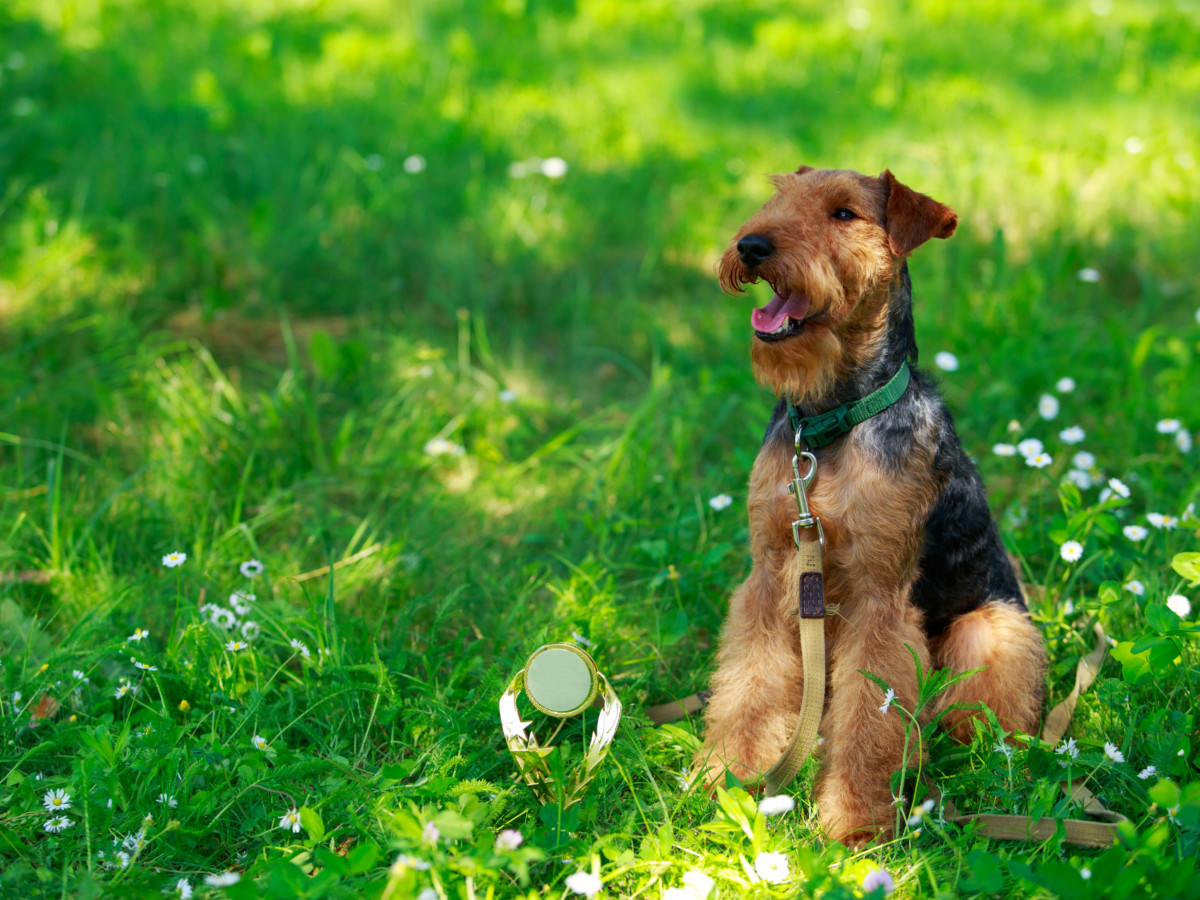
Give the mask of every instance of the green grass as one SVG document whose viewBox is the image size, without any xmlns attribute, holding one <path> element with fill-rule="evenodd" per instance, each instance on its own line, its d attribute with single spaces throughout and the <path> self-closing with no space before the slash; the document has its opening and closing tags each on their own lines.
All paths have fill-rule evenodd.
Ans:
<svg viewBox="0 0 1200 900">
<path fill-rule="evenodd" d="M 158 896 L 186 877 L 197 893 L 238 897 L 560 897 L 574 871 L 598 872 L 607 897 L 659 897 L 695 869 L 716 880 L 721 896 L 861 896 L 864 875 L 886 867 L 900 896 L 1195 896 L 1200 804 L 1196 751 L 1197 636 L 1164 603 L 1175 592 L 1200 603 L 1178 554 L 1200 550 L 1195 516 L 1134 542 L 1121 531 L 1200 500 L 1197 455 L 1155 427 L 1164 418 L 1200 430 L 1200 208 L 1196 186 L 1200 15 L 1189 3 L 759 3 L 471 0 L 467 2 L 15 0 L 0 15 L 0 896 Z M 892 171 L 960 212 L 959 234 L 921 249 L 912 264 L 923 365 L 949 350 L 961 364 L 941 379 L 967 450 L 979 459 L 1009 548 L 1019 557 L 1051 656 L 1050 697 L 1065 696 L 1095 620 L 1119 642 L 1072 726 L 1093 788 L 1133 822 L 1119 847 L 1102 853 L 1047 843 L 1001 844 L 928 820 L 860 853 L 827 843 L 815 825 L 811 763 L 794 786 L 797 810 L 769 820 L 735 790 L 721 802 L 679 786 L 698 738 L 694 723 L 650 728 L 643 709 L 706 683 L 728 594 L 746 573 L 745 483 L 773 399 L 748 374 L 748 301 L 721 296 L 712 266 L 731 233 L 767 196 L 766 174 L 806 164 Z M 583 635 L 626 706 L 613 751 L 583 805 L 542 809 L 513 777 L 495 707 L 505 683 L 539 644 Z M 1036 745 L 1004 761 L 986 733 L 968 749 L 933 738 L 927 766 L 961 809 L 1058 814 L 1059 757 Z M 1132 489 L 1128 501 L 1062 486 L 1079 449 Z M 234 590 L 256 594 L 243 617 L 260 628 L 245 650 L 200 607 L 229 604 Z M 1055 461 L 1039 472 L 992 445 L 1039 437 Z M 783 885 L 751 882 L 759 852 L 784 852 L 792 877 Z M 68 791 L 72 826 L 49 834 L 43 796 Z M 512 177 L 514 163 L 564 158 L 566 175 Z M 113 867 L 121 840 L 142 830 L 145 845 Z M 231 870 L 243 877 L 230 888 L 208 887 L 202 877 Z M 1053 422 L 1036 414 L 1043 393 L 1062 402 Z M 495 849 L 505 828 L 524 835 L 519 850 Z M 1075 447 L 1057 437 L 1070 424 L 1088 433 Z M 252 583 L 237 568 L 249 558 L 266 566 Z M 1084 545 L 1076 564 L 1059 556 L 1065 540 Z M 567 728 L 576 747 L 593 719 Z M 1128 761 L 1105 761 L 1106 740 Z M 279 824 L 295 808 L 300 832 Z"/>
</svg>

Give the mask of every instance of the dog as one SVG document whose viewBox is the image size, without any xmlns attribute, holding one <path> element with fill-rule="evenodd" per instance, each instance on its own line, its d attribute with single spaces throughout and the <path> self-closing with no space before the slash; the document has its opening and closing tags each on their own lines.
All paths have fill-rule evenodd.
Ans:
<svg viewBox="0 0 1200 900">
<path fill-rule="evenodd" d="M 952 418 L 932 380 L 913 366 L 908 387 L 893 404 L 814 452 L 817 470 L 807 496 L 825 534 L 823 570 L 825 598 L 838 612 L 825 618 L 827 692 L 820 732 L 824 739 L 816 798 L 821 826 L 829 837 L 856 846 L 887 835 L 896 811 L 888 777 L 902 765 L 906 723 L 898 711 L 880 711 L 885 692 L 862 671 L 884 678 L 902 707 L 914 709 L 919 681 L 910 647 L 924 669 L 948 667 L 956 672 L 984 669 L 940 696 L 934 714 L 956 704 L 986 704 L 1008 732 L 1034 733 L 1043 707 L 1045 652 L 989 509 L 981 477 L 961 446 Z M 952 209 L 900 183 L 888 170 L 875 178 L 850 171 L 802 168 L 773 178 L 774 192 L 763 208 L 739 229 L 718 265 L 720 285 L 731 294 L 762 280 L 775 290 L 771 302 L 751 314 L 754 376 L 779 396 L 748 482 L 752 572 L 733 594 L 722 631 L 697 767 L 711 786 L 728 770 L 745 782 L 755 779 L 780 758 L 796 723 L 803 686 L 795 597 L 788 585 L 796 554 L 792 527 L 798 503 L 788 491 L 796 445 L 787 401 L 805 418 L 871 395 L 917 355 L 907 256 L 931 238 L 950 238 L 958 223 Z M 969 742 L 978 712 L 951 709 L 942 721 L 954 738 Z"/>
</svg>

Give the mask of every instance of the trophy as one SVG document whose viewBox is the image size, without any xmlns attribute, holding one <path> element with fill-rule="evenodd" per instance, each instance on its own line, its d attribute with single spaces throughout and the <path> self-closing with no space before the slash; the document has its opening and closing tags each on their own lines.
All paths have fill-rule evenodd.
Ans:
<svg viewBox="0 0 1200 900">
<path fill-rule="evenodd" d="M 513 678 L 499 701 L 499 711 L 504 737 L 521 776 L 541 803 L 555 802 L 560 787 L 564 809 L 581 800 L 608 751 L 616 731 L 621 711 L 621 703 L 607 680 L 587 653 L 573 643 L 552 643 L 537 649 Z M 532 722 L 522 721 L 517 705 L 517 696 L 523 692 L 538 711 L 557 719 L 564 720 L 582 713 L 600 696 L 604 702 L 595 729 L 578 770 L 562 776 L 563 783 L 558 786 L 548 758 L 555 748 L 541 745 L 531 731 L 525 731 Z M 550 739 L 563 727 L 561 722 Z"/>
</svg>

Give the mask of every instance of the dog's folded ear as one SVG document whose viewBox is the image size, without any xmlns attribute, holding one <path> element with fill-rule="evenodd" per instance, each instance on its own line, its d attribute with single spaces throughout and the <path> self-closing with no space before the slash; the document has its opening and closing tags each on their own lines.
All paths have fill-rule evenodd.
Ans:
<svg viewBox="0 0 1200 900">
<path fill-rule="evenodd" d="M 904 257 L 931 238 L 949 238 L 955 231 L 958 219 L 956 213 L 952 209 L 924 194 L 919 193 L 900 183 L 889 170 L 885 170 L 879 177 L 887 189 L 888 195 L 886 215 L 889 242 L 893 253 L 899 257 Z"/>
<path fill-rule="evenodd" d="M 806 165 L 801 165 L 795 172 L 794 174 L 801 175 L 813 170 L 813 167 Z"/>
</svg>

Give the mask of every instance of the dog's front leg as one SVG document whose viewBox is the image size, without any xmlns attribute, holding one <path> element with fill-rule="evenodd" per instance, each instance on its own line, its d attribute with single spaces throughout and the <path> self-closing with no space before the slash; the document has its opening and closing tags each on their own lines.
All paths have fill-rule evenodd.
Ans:
<svg viewBox="0 0 1200 900">
<path fill-rule="evenodd" d="M 712 695 L 705 712 L 705 741 L 696 758 L 696 767 L 708 787 L 720 783 L 727 768 L 741 780 L 753 780 L 779 760 L 795 724 L 803 691 L 803 670 L 794 622 L 786 618 L 787 598 L 777 596 L 783 579 L 765 574 L 765 566 L 757 566 L 748 578 L 733 594 L 718 653 L 718 667 L 711 682 Z"/>
<path fill-rule="evenodd" d="M 908 600 L 908 591 L 861 585 L 852 603 L 846 605 L 832 653 L 830 693 L 822 728 L 825 740 L 826 760 L 818 790 L 820 821 L 828 836 L 856 846 L 887 833 L 894 821 L 895 811 L 888 777 L 903 764 L 908 729 L 907 755 L 910 762 L 919 754 L 919 730 L 905 714 L 892 706 L 881 712 L 886 696 L 878 685 L 861 674 L 864 670 L 883 678 L 895 693 L 895 703 L 913 711 L 917 697 L 917 676 L 914 661 L 905 644 L 915 650 L 924 668 L 928 666 L 929 655 L 918 612 Z"/>
</svg>

